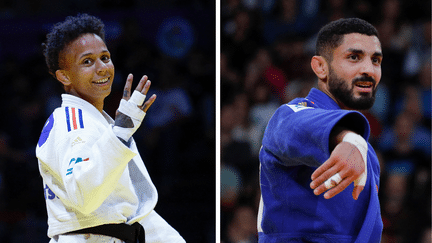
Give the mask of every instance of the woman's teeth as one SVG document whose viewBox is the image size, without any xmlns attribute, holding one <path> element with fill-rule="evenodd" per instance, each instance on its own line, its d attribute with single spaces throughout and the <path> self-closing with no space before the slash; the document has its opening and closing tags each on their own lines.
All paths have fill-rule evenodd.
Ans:
<svg viewBox="0 0 432 243">
<path fill-rule="evenodd" d="M 107 82 L 109 79 L 110 78 L 104 78 L 106 79 L 102 79 L 95 82 L 95 83 L 99 84 Z"/>
</svg>

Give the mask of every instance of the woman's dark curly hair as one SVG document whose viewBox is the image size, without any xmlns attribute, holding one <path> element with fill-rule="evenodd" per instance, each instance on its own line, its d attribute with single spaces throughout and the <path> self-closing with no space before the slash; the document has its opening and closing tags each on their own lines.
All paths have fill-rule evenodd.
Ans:
<svg viewBox="0 0 432 243">
<path fill-rule="evenodd" d="M 105 41 L 105 37 L 104 26 L 103 22 L 99 18 L 86 14 L 79 14 L 76 16 L 68 16 L 64 22 L 60 22 L 54 25 L 50 33 L 47 34 L 46 42 L 42 44 L 43 52 L 48 69 L 49 73 L 55 77 L 55 72 L 60 69 L 59 64 L 59 54 L 65 47 L 67 45 L 79 37 L 84 34 L 91 33 L 98 35 L 101 39 Z"/>
</svg>

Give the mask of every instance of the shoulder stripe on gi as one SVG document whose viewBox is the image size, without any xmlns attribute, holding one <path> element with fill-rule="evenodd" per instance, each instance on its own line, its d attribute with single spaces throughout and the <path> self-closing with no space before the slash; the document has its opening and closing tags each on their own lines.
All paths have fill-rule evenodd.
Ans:
<svg viewBox="0 0 432 243">
<path fill-rule="evenodd" d="M 82 114 L 82 110 L 80 109 L 78 109 L 79 119 L 81 129 L 82 128 L 84 128 L 83 119 Z"/>
<path fill-rule="evenodd" d="M 80 128 L 84 128 L 83 118 L 82 111 L 81 109 L 65 107 L 66 120 L 68 131 L 69 132 L 73 130 L 76 130 Z"/>
<path fill-rule="evenodd" d="M 68 129 L 68 132 L 72 131 L 71 130 L 70 123 L 69 112 L 69 108 L 67 107 L 65 107 L 66 121 Z"/>
</svg>

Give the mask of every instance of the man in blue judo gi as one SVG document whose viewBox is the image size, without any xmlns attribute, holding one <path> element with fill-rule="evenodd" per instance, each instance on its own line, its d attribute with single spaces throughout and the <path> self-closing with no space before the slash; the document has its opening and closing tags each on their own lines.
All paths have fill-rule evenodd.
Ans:
<svg viewBox="0 0 432 243">
<path fill-rule="evenodd" d="M 382 50 L 377 31 L 372 25 L 362 19 L 351 18 L 336 20 L 323 27 L 318 34 L 316 49 L 316 55 L 312 57 L 311 66 L 318 78 L 318 89 L 313 88 L 306 98 L 297 98 L 279 108 L 272 117 L 267 126 L 260 151 L 260 175 L 261 197 L 258 219 L 258 228 L 259 242 L 349 242 L 374 243 L 380 241 L 383 227 L 378 197 L 379 176 L 380 171 L 378 158 L 371 145 L 367 142 L 370 132 L 368 121 L 359 111 L 371 108 L 374 102 L 376 89 L 381 77 Z"/>
</svg>

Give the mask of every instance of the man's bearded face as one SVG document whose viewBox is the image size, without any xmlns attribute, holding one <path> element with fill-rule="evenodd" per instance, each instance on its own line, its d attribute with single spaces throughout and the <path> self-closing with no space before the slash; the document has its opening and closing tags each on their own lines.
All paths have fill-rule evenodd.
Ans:
<svg viewBox="0 0 432 243">
<path fill-rule="evenodd" d="M 357 77 L 350 81 L 339 78 L 335 72 L 330 65 L 329 72 L 329 81 L 328 79 L 329 90 L 334 97 L 346 106 L 352 109 L 357 110 L 365 110 L 369 109 L 373 106 L 375 99 L 376 89 L 377 87 L 374 78 L 367 76 L 363 76 Z M 354 89 L 355 85 L 362 81 L 373 82 L 373 87 L 374 87 L 372 92 L 359 93 L 359 97 L 355 97 L 354 93 Z"/>
</svg>

